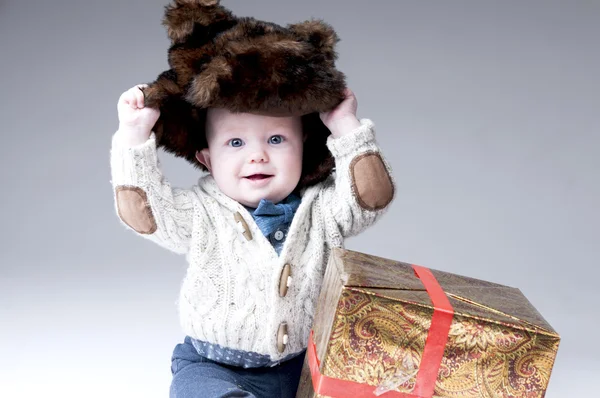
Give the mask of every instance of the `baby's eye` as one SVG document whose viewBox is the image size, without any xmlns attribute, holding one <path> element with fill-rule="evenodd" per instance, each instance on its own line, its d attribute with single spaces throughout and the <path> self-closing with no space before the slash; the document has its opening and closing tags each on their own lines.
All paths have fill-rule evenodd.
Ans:
<svg viewBox="0 0 600 398">
<path fill-rule="evenodd" d="M 235 139 L 231 139 L 228 144 L 233 147 L 239 147 L 243 145 L 243 141 L 242 140 L 238 138 L 233 138 Z"/>
<path fill-rule="evenodd" d="M 283 142 L 284 140 L 284 138 L 280 135 L 275 135 L 269 138 L 269 143 L 274 144 L 279 144 Z"/>
</svg>

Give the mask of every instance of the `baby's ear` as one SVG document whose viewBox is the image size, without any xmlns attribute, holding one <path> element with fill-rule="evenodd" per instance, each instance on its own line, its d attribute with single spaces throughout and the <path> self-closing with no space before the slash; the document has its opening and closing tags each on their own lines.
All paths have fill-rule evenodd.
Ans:
<svg viewBox="0 0 600 398">
<path fill-rule="evenodd" d="M 196 159 L 203 165 L 207 168 L 209 172 L 212 172 L 210 160 L 209 148 L 205 148 L 201 150 L 196 152 Z"/>
</svg>

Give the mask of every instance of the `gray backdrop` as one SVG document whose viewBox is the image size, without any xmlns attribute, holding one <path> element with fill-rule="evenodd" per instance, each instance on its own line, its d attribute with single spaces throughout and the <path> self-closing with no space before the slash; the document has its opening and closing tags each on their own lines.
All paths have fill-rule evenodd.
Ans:
<svg viewBox="0 0 600 398">
<path fill-rule="evenodd" d="M 547 397 L 591 397 L 597 392 L 595 375 L 599 372 L 598 315 L 600 192 L 599 184 L 600 26 L 600 1 L 443 1 L 232 0 L 223 2 L 239 15 L 249 15 L 283 24 L 320 16 L 332 24 L 341 36 L 339 63 L 359 101 L 359 116 L 374 119 L 380 142 L 393 167 L 400 194 L 386 217 L 368 231 L 346 243 L 348 248 L 520 288 L 563 337 Z M 177 321 L 175 302 L 185 267 L 184 257 L 172 254 L 122 228 L 114 214 L 109 171 L 109 140 L 117 125 L 116 103 L 120 93 L 137 83 L 152 81 L 166 66 L 168 42 L 161 20 L 166 0 L 90 1 L 0 0 L 1 178 L 2 184 L 0 274 L 0 397 L 60 396 L 65 397 L 166 397 L 170 381 L 170 354 L 183 337 Z M 164 170 L 174 185 L 190 185 L 198 174 L 183 161 L 163 154 Z"/>
</svg>

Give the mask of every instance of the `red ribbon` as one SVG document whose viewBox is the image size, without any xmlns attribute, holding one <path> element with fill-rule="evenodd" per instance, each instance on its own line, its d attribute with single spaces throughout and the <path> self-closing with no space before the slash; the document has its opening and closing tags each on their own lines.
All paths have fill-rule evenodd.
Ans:
<svg viewBox="0 0 600 398">
<path fill-rule="evenodd" d="M 411 394 L 394 391 L 389 391 L 379 396 L 383 398 L 431 398 L 433 395 L 439 369 L 446 345 L 454 311 L 445 293 L 429 269 L 421 266 L 412 265 L 416 275 L 422 282 L 434 306 L 434 310 L 414 388 Z M 375 387 L 370 385 L 356 382 L 328 377 L 320 373 L 320 362 L 317 356 L 312 331 L 308 343 L 308 357 L 314 390 L 316 393 L 330 397 L 339 398 L 351 396 L 357 398 L 373 398 Z"/>
</svg>

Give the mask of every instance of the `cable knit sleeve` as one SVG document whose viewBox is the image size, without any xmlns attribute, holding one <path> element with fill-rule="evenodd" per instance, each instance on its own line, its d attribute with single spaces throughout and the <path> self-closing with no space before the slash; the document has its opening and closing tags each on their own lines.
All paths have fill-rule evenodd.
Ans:
<svg viewBox="0 0 600 398">
<path fill-rule="evenodd" d="M 111 161 L 111 168 L 114 203 L 118 217 L 124 225 L 138 234 L 172 251 L 183 254 L 188 251 L 192 233 L 194 214 L 200 207 L 194 204 L 198 201 L 193 191 L 176 188 L 172 188 L 162 174 L 158 158 L 154 133 L 145 143 L 132 147 L 128 147 L 120 144 L 117 132 L 112 138 Z"/>
<path fill-rule="evenodd" d="M 360 119 L 361 126 L 344 136 L 337 138 L 330 136 L 327 141 L 327 145 L 335 160 L 335 172 L 330 184 L 326 185 L 321 195 L 322 204 L 326 216 L 336 224 L 338 230 L 343 238 L 355 235 L 371 225 L 385 212 L 394 198 L 396 189 L 392 174 L 391 167 L 383 156 L 375 138 L 375 131 L 373 122 L 368 119 Z"/>
</svg>

